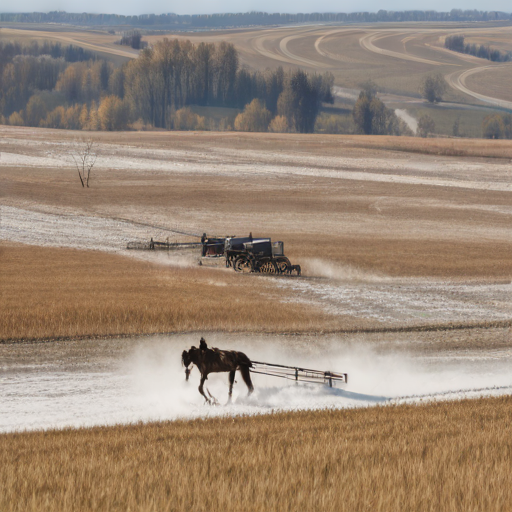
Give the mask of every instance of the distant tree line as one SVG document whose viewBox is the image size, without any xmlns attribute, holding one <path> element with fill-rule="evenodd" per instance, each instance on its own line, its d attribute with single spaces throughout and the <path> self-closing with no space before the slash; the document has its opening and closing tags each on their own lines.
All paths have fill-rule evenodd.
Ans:
<svg viewBox="0 0 512 512">
<path fill-rule="evenodd" d="M 138 58 L 117 68 L 103 60 L 92 60 L 69 63 L 63 57 L 54 58 L 49 55 L 27 56 L 26 49 L 19 47 L 19 55 L 10 55 L 0 67 L 0 121 L 14 125 L 25 125 L 55 128 L 120 130 L 135 122 L 140 126 L 151 126 L 160 128 L 199 129 L 204 126 L 204 119 L 190 111 L 190 105 L 244 108 L 255 99 L 259 100 L 258 107 L 269 112 L 268 122 L 264 123 L 266 129 L 273 118 L 280 115 L 281 131 L 312 132 L 322 102 L 333 102 L 331 91 L 334 79 L 331 74 L 309 75 L 301 70 L 285 71 L 281 68 L 263 73 L 247 71 L 239 66 L 238 54 L 233 45 L 227 43 L 194 45 L 190 42 L 164 39 L 150 48 L 143 49 Z M 246 126 L 250 116 L 246 115 L 245 123 L 239 123 L 239 127 Z"/>
<path fill-rule="evenodd" d="M 495 62 L 505 62 L 512 61 L 512 52 L 503 52 L 488 45 L 481 45 L 465 43 L 465 39 L 464 35 L 452 35 L 445 38 L 445 46 L 447 49 L 461 53 L 468 54 Z"/>
<path fill-rule="evenodd" d="M 392 11 L 380 10 L 376 13 L 366 12 L 344 13 L 301 13 L 295 14 L 254 12 L 199 15 L 180 15 L 172 14 L 128 16 L 113 14 L 68 13 L 61 11 L 55 11 L 47 13 L 0 13 L 0 22 L 41 23 L 64 23 L 78 25 L 98 25 L 107 26 L 126 25 L 141 27 L 184 28 L 182 29 L 233 27 L 259 25 L 275 25 L 320 22 L 362 23 L 381 22 L 420 22 L 431 21 L 435 22 L 452 21 L 506 21 L 512 19 L 512 14 L 496 11 L 485 11 L 453 9 L 449 12 L 423 11 L 418 10 L 408 11 Z"/>
<path fill-rule="evenodd" d="M 239 67 L 238 53 L 231 43 L 200 43 L 194 46 L 191 42 L 165 39 L 140 53 L 139 58 L 130 62 L 122 69 L 124 86 L 124 97 L 131 103 L 134 116 L 157 127 L 170 128 L 172 123 L 172 112 L 188 105 L 231 107 L 242 109 L 254 99 L 260 99 L 273 117 L 281 110 L 287 109 L 286 116 L 297 132 L 313 131 L 314 124 L 321 102 L 333 102 L 331 89 L 335 78 L 330 74 L 309 76 L 301 70 L 286 72 L 281 68 L 264 73 L 248 71 Z"/>
<path fill-rule="evenodd" d="M 119 42 L 120 45 L 130 46 L 131 47 L 138 50 L 147 47 L 147 42 L 142 41 L 142 35 L 139 30 L 134 30 L 123 34 Z"/>
<path fill-rule="evenodd" d="M 18 42 L 0 42 L 0 70 L 17 56 L 39 56 L 44 55 L 49 56 L 55 59 L 62 58 L 67 62 L 76 62 L 96 59 L 96 55 L 78 46 L 70 45 L 63 47 L 60 43 L 56 43 L 47 41 L 41 42 L 33 41 L 28 44 L 22 44 Z"/>
<path fill-rule="evenodd" d="M 98 67 L 104 67 L 107 63 L 95 62 L 92 54 L 74 46 L 63 47 L 57 43 L 46 43 L 40 44 L 34 42 L 28 45 L 21 45 L 17 43 L 0 43 L 0 115 L 7 117 L 14 112 L 24 108 L 35 91 L 52 91 L 58 89 L 58 82 L 62 75 L 69 66 L 90 66 L 94 64 Z M 87 59 L 88 64 L 78 62 Z"/>
</svg>

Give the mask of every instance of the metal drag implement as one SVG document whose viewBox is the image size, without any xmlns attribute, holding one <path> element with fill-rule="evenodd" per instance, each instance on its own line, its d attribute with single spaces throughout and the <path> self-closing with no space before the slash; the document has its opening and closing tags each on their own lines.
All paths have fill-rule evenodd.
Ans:
<svg viewBox="0 0 512 512">
<path fill-rule="evenodd" d="M 332 387 L 334 382 L 348 383 L 348 373 L 337 373 L 329 371 L 322 371 L 303 368 L 255 361 L 251 361 L 253 366 L 249 369 L 253 373 L 288 379 L 298 382 L 322 383 Z"/>
</svg>

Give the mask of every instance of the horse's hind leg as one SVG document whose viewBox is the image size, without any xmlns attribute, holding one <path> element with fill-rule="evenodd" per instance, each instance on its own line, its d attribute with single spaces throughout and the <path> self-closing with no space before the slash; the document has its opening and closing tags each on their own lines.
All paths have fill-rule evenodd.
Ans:
<svg viewBox="0 0 512 512">
<path fill-rule="evenodd" d="M 249 396 L 254 390 L 254 388 L 251 380 L 249 367 L 244 365 L 245 366 L 240 366 L 240 372 L 244 381 L 247 386 L 249 391 Z"/>
<path fill-rule="evenodd" d="M 236 370 L 234 370 L 229 372 L 229 394 L 228 403 L 230 403 L 232 398 L 232 391 L 235 378 L 235 376 Z"/>
<path fill-rule="evenodd" d="M 200 384 L 198 389 L 200 393 L 205 399 L 207 403 L 211 403 L 209 398 L 208 398 L 204 392 L 204 383 L 206 379 L 206 376 L 201 376 Z"/>
</svg>

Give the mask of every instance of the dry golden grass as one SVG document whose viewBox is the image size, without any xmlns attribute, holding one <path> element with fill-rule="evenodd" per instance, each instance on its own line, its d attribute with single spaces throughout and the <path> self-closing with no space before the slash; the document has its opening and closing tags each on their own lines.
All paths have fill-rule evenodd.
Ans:
<svg viewBox="0 0 512 512">
<path fill-rule="evenodd" d="M 182 268 L 157 266 L 123 257 L 93 252 L 23 246 L 4 246 L 1 250 L 2 264 L 0 274 L 2 289 L 0 300 L 0 339 L 24 339 L 188 331 L 207 330 L 272 332 L 314 330 L 340 324 L 321 313 L 299 305 L 280 302 L 285 296 L 270 286 L 263 277 L 245 276 L 203 268 Z"/>
<path fill-rule="evenodd" d="M 512 456 L 512 396 L 418 406 L 382 407 L 354 410 L 288 413 L 248 418 L 231 418 L 29 433 L 5 434 L 0 436 L 0 480 L 2 484 L 0 508 L 3 512 L 52 511 L 166 511 L 189 510 L 207 511 L 330 510 L 385 511 L 509 511 L 512 507 L 510 472 Z"/>
</svg>

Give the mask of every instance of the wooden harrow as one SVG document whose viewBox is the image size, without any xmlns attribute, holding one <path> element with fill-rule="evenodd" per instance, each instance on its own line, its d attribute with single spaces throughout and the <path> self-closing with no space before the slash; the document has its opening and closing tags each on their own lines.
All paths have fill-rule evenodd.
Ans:
<svg viewBox="0 0 512 512">
<path fill-rule="evenodd" d="M 128 250 L 165 250 L 169 251 L 173 250 L 190 249 L 198 249 L 204 245 L 199 242 L 187 242 L 183 243 L 163 242 L 153 241 L 153 239 L 149 242 L 140 242 L 136 241 L 132 242 L 128 242 L 127 247 Z"/>
<path fill-rule="evenodd" d="M 298 382 L 306 382 L 322 384 L 322 383 L 332 387 L 335 382 L 348 383 L 348 374 L 344 373 L 337 373 L 329 371 L 322 371 L 303 368 L 262 362 L 252 361 L 253 367 L 249 369 L 253 373 L 288 379 Z"/>
</svg>

